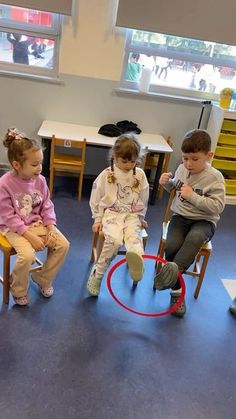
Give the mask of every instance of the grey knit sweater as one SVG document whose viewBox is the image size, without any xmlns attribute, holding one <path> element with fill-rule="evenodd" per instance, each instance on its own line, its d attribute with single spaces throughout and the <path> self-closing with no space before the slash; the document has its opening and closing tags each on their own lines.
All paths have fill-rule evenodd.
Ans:
<svg viewBox="0 0 236 419">
<path fill-rule="evenodd" d="M 220 213 L 223 211 L 225 204 L 225 184 L 223 175 L 219 171 L 208 164 L 204 170 L 197 174 L 189 175 L 188 171 L 182 163 L 175 172 L 175 176 L 163 187 L 169 192 L 174 186 L 176 189 L 176 194 L 172 204 L 171 209 L 174 213 L 179 214 L 189 219 L 198 220 L 205 220 L 210 221 L 216 224 L 220 217 Z M 194 192 L 187 200 L 182 198 L 180 192 L 181 186 L 186 183 L 192 186 Z"/>
</svg>

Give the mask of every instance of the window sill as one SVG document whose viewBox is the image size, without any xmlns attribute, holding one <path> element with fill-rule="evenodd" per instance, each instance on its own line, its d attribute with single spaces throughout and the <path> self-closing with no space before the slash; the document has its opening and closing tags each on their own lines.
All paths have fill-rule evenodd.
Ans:
<svg viewBox="0 0 236 419">
<path fill-rule="evenodd" d="M 209 100 L 205 100 L 201 98 L 194 98 L 185 96 L 169 94 L 150 92 L 143 92 L 136 90 L 124 88 L 119 87 L 121 88 L 114 89 L 117 94 L 125 94 L 137 96 L 141 98 L 145 98 L 156 99 L 171 102 L 183 102 L 193 104 L 198 104 L 202 105 L 203 103 L 208 104 L 213 103 L 217 105 L 218 101 Z"/>
<path fill-rule="evenodd" d="M 41 81 L 49 83 L 57 84 L 61 85 L 64 84 L 64 81 L 56 77 L 47 76 L 41 75 L 32 74 L 15 72 L 3 70 L 0 70 L 0 76 L 28 79 L 41 82 Z"/>
</svg>

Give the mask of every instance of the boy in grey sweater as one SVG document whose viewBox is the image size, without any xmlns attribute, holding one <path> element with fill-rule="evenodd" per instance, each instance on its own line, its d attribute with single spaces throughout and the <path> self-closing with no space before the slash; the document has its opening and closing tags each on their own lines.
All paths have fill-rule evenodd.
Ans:
<svg viewBox="0 0 236 419">
<path fill-rule="evenodd" d="M 154 289 L 163 290 L 167 288 L 172 288 L 171 292 L 170 307 L 174 305 L 180 297 L 181 291 L 181 286 L 178 277 L 178 271 L 184 273 L 193 262 L 202 245 L 207 242 L 213 237 L 217 223 L 224 208 L 225 202 L 225 186 L 223 174 L 210 165 L 210 161 L 213 155 L 211 151 L 211 139 L 208 133 L 203 130 L 197 129 L 189 132 L 184 137 L 181 149 L 183 162 L 177 169 L 173 178 L 171 173 L 163 173 L 160 178 L 160 183 L 169 193 L 172 188 L 176 188 L 176 193 L 171 208 L 173 212 L 168 229 L 165 252 L 165 257 L 168 262 L 163 267 L 159 274 L 157 274 L 154 280 Z M 186 310 L 186 305 L 184 300 L 180 307 L 172 314 L 178 317 L 184 317 Z"/>
</svg>

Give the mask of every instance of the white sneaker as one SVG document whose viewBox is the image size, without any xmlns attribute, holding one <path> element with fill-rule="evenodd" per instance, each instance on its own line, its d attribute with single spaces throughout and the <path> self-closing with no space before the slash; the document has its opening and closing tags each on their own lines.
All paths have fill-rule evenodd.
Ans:
<svg viewBox="0 0 236 419">
<path fill-rule="evenodd" d="M 87 282 L 87 290 L 90 295 L 93 296 L 97 297 L 99 295 L 102 279 L 102 277 L 96 277 L 96 266 L 95 264 L 91 271 L 89 278 Z"/>
</svg>

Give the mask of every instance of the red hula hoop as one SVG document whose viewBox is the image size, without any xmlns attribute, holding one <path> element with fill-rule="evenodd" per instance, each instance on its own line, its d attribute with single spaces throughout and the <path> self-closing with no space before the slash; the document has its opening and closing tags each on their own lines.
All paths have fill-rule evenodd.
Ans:
<svg viewBox="0 0 236 419">
<path fill-rule="evenodd" d="M 151 313 L 139 311 L 131 308 L 126 305 L 120 300 L 118 299 L 114 293 L 112 288 L 111 283 L 112 276 L 114 272 L 118 267 L 126 262 L 126 258 L 123 258 L 112 266 L 109 271 L 108 273 L 107 280 L 107 286 L 110 294 L 115 301 L 122 307 L 126 310 L 130 312 L 141 316 L 148 317 L 161 317 L 170 314 L 175 311 L 179 308 L 183 301 L 185 296 L 186 288 L 184 280 L 182 275 L 179 271 L 178 276 L 181 286 L 182 289 L 181 294 L 177 302 L 172 307 L 165 311 L 156 313 Z M 164 259 L 157 256 L 156 256 L 148 254 L 142 256 L 146 259 L 150 259 L 163 263 L 168 262 Z"/>
</svg>

